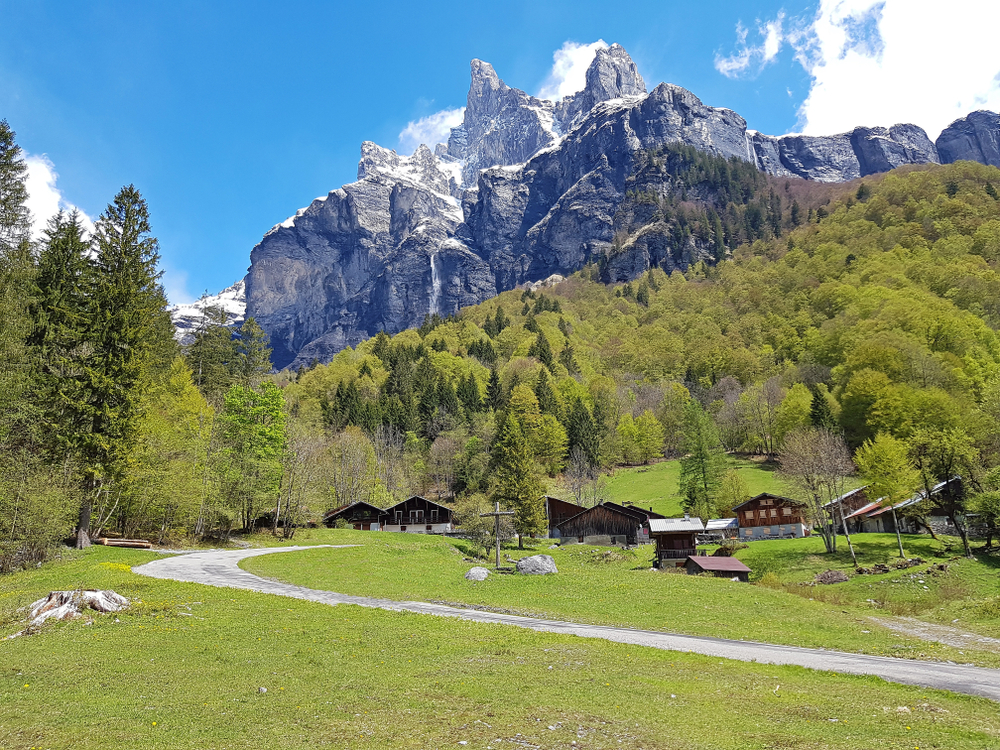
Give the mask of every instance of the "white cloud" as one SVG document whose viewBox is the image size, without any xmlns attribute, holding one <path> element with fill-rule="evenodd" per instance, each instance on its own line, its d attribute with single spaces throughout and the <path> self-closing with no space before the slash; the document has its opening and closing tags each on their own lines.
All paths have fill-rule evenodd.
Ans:
<svg viewBox="0 0 1000 750">
<path fill-rule="evenodd" d="M 598 50 L 608 48 L 608 44 L 601 39 L 589 44 L 580 44 L 569 41 L 565 42 L 562 47 L 553 54 L 553 66 L 537 95 L 541 99 L 559 100 L 566 96 L 584 90 L 586 83 L 586 73 Z"/>
<path fill-rule="evenodd" d="M 411 154 L 419 145 L 424 144 L 432 148 L 438 143 L 446 143 L 450 134 L 451 129 L 462 123 L 465 107 L 443 110 L 415 121 L 410 121 L 399 135 L 400 153 Z"/>
<path fill-rule="evenodd" d="M 923 127 L 932 139 L 954 120 L 976 109 L 1000 110 L 1000 46 L 996 42 L 996 30 L 1000 25 L 1000 3 L 971 0 L 951 0 L 946 9 L 925 0 L 822 0 L 813 18 L 786 20 L 782 14 L 758 29 L 763 39 L 759 45 L 747 45 L 742 26 L 737 26 L 737 52 L 728 58 L 716 57 L 716 68 L 726 76 L 735 77 L 756 73 L 787 44 L 812 79 L 809 93 L 799 110 L 801 132 L 818 135 L 847 131 L 859 125 L 889 125 L 907 121 Z"/>
<path fill-rule="evenodd" d="M 715 67 L 722 74 L 731 78 L 739 78 L 746 74 L 756 74 L 769 63 L 775 60 L 785 40 L 784 26 L 785 15 L 782 10 L 774 20 L 763 23 L 757 21 L 757 31 L 763 40 L 758 44 L 747 44 L 748 29 L 738 22 L 736 29 L 738 50 L 727 58 L 717 53 L 715 59 Z"/>
<path fill-rule="evenodd" d="M 60 210 L 68 212 L 75 209 L 79 212 L 84 227 L 88 234 L 93 232 L 93 222 L 88 215 L 72 204 L 66 201 L 56 184 L 58 176 L 53 163 L 46 155 L 25 155 L 27 170 L 26 189 L 28 193 L 27 205 L 32 215 L 32 232 L 35 239 L 39 239 L 49 220 Z"/>
</svg>

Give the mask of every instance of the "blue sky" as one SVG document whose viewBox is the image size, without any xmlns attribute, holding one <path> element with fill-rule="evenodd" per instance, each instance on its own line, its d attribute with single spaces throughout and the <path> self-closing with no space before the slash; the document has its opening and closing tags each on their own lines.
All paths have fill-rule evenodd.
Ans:
<svg viewBox="0 0 1000 750">
<path fill-rule="evenodd" d="M 992 3 L 953 0 L 954 32 L 932 3 L 903 0 L 818 0 L 814 2 L 564 2 L 463 3 L 331 2 L 73 2 L 0 0 L 0 115 L 17 131 L 19 143 L 48 174 L 49 204 L 75 205 L 95 218 L 123 184 L 134 183 L 147 198 L 161 248 L 167 293 L 178 302 L 226 287 L 245 273 L 251 248 L 269 228 L 319 196 L 354 179 L 362 140 L 397 148 L 405 126 L 439 111 L 464 106 L 472 57 L 490 61 L 507 84 L 537 94 L 553 70 L 553 54 L 567 43 L 618 42 L 633 56 L 650 89 L 662 80 L 688 87 L 707 104 L 733 108 L 763 133 L 834 132 L 857 125 L 915 121 L 934 135 L 953 118 L 981 106 L 1000 109 L 998 46 L 991 40 L 1000 18 Z M 947 43 L 917 47 L 917 34 L 941 34 Z M 913 60 L 930 57 L 935 65 L 922 72 Z"/>
</svg>

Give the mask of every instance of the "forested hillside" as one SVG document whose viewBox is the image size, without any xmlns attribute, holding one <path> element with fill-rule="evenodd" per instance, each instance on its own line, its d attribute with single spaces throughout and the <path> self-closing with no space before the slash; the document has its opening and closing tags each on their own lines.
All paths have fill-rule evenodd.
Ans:
<svg viewBox="0 0 1000 750">
<path fill-rule="evenodd" d="M 158 255 L 144 199 L 133 187 L 122 188 L 87 238 L 74 216 L 58 216 L 41 242 L 31 242 L 24 206 L 24 168 L 13 135 L 3 122 L 0 296 L 3 420 L 0 426 L 0 569 L 35 561 L 75 532 L 80 544 L 107 532 L 164 540 L 190 535 L 221 535 L 262 523 L 284 533 L 334 507 L 363 499 L 384 507 L 414 491 L 455 504 L 459 519 L 475 532 L 481 508 L 495 500 L 516 511 L 512 530 L 527 535 L 545 528 L 537 497 L 558 478 L 585 505 L 601 498 L 600 474 L 618 465 L 682 456 L 681 491 L 690 510 L 704 516 L 726 513 L 746 492 L 723 465 L 726 450 L 787 459 L 831 440 L 845 447 L 837 477 L 849 470 L 851 452 L 881 491 L 896 498 L 959 471 L 969 479 L 970 502 L 994 526 L 998 515 L 1000 444 L 1000 170 L 971 163 L 904 169 L 859 183 L 832 203 L 819 187 L 814 193 L 681 148 L 652 153 L 636 179 L 613 251 L 554 287 L 511 291 L 447 319 L 429 318 L 420 329 L 371 339 L 324 364 L 269 376 L 268 343 L 251 317 L 235 335 L 210 315 L 183 353 L 173 341 L 158 277 Z M 654 235 L 663 238 L 656 268 L 627 284 L 607 285 L 616 263 Z M 716 264 L 684 259 L 690 247 L 705 247 Z M 961 521 L 970 507 L 952 508 Z"/>
</svg>

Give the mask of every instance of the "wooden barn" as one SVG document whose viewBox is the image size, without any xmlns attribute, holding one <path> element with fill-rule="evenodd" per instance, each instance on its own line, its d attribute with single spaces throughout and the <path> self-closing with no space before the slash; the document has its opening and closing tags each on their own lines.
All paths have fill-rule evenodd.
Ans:
<svg viewBox="0 0 1000 750">
<path fill-rule="evenodd" d="M 724 557 L 704 556 L 696 557 L 692 556 L 686 559 L 684 566 L 689 575 L 706 574 L 748 582 L 751 571 L 745 564 L 733 557 Z"/>
<path fill-rule="evenodd" d="M 343 520 L 356 530 L 367 530 L 378 531 L 381 527 L 381 519 L 386 511 L 363 501 L 359 501 L 330 511 L 323 516 L 323 523 L 329 527 L 333 527 L 338 520 Z"/>
<path fill-rule="evenodd" d="M 640 543 L 646 535 L 643 528 L 647 522 L 645 515 L 613 503 L 602 503 L 583 511 L 556 526 L 562 544 L 580 543 L 596 545 L 632 545 Z"/>
<path fill-rule="evenodd" d="M 557 527 L 561 523 L 586 510 L 583 506 L 546 495 L 542 498 L 545 509 L 547 521 L 549 537 L 558 538 L 560 533 Z"/>
<path fill-rule="evenodd" d="M 381 525 L 383 531 L 391 531 L 415 533 L 445 533 L 453 530 L 453 513 L 449 507 L 436 503 L 420 496 L 413 496 L 389 508 L 382 512 Z"/>
<path fill-rule="evenodd" d="M 763 493 L 733 508 L 739 520 L 739 537 L 741 541 L 752 541 L 757 539 L 800 538 L 808 535 L 812 529 L 806 516 L 806 507 L 804 503 L 788 498 L 767 493 Z"/>
<path fill-rule="evenodd" d="M 697 555 L 697 536 L 704 531 L 704 525 L 700 518 L 687 516 L 683 518 L 661 519 L 654 519 L 649 522 L 650 536 L 656 542 L 655 561 L 656 567 L 680 567 L 689 556 Z"/>
</svg>

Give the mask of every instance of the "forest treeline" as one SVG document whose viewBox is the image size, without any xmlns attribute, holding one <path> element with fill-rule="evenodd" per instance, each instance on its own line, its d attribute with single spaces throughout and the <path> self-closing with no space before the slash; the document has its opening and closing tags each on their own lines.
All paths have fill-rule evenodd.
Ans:
<svg viewBox="0 0 1000 750">
<path fill-rule="evenodd" d="M 40 241 L 32 241 L 24 201 L 24 164 L 7 123 L 0 128 L 0 346 L 4 360 L 0 433 L 0 567 L 10 568 L 38 559 L 75 532 L 80 545 L 101 532 L 166 540 L 264 524 L 284 533 L 332 508 L 363 499 L 383 508 L 415 492 L 452 504 L 469 530 L 479 529 L 478 514 L 495 500 L 516 511 L 511 531 L 525 535 L 545 530 L 540 496 L 556 479 L 583 505 L 602 499 L 601 472 L 666 457 L 682 457 L 681 493 L 689 510 L 703 516 L 724 515 L 746 494 L 736 475 L 725 472 L 725 452 L 746 452 L 777 458 L 819 508 L 857 465 L 883 495 L 900 498 L 960 472 L 970 490 L 948 510 L 960 525 L 972 516 L 995 528 L 1000 514 L 1000 323 L 1000 170 L 970 163 L 900 170 L 868 180 L 815 213 L 775 194 L 773 183 L 736 170 L 730 162 L 679 151 L 650 154 L 646 170 L 672 168 L 677 191 L 712 183 L 711 211 L 680 200 L 648 199 L 656 221 L 721 240 L 717 264 L 696 263 L 670 276 L 657 268 L 625 284 L 604 285 L 599 261 L 552 288 L 514 290 L 446 319 L 430 316 L 419 329 L 375 337 L 309 369 L 269 374 L 267 339 L 251 318 L 235 333 L 211 310 L 186 350 L 175 343 L 157 270 L 158 253 L 145 202 L 133 187 L 123 187 L 86 237 L 77 216 L 58 216 Z M 818 468 L 803 459 L 820 453 L 832 459 Z M 646 202 L 639 179 L 633 202 Z"/>
</svg>

